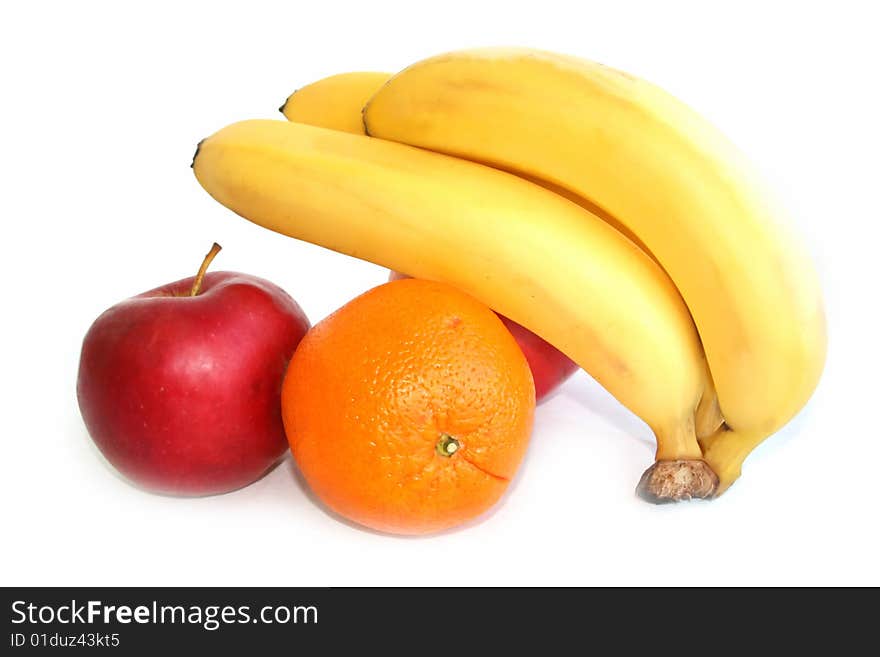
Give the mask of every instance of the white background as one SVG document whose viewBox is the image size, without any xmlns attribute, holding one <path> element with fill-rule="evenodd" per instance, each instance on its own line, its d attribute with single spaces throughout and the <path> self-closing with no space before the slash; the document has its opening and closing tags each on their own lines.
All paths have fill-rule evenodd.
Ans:
<svg viewBox="0 0 880 657">
<path fill-rule="evenodd" d="M 0 582 L 5 585 L 381 585 L 880 584 L 878 525 L 878 281 L 880 153 L 876 31 L 870 2 L 541 2 L 344 3 L 144 3 L 139 11 L 129 3 L 6 3 L 0 17 L 0 59 L 3 63 L 0 138 L 3 309 L 2 332 L 2 527 Z M 117 477 L 90 442 L 76 407 L 75 380 L 81 337 L 101 310 L 126 297 L 193 273 L 212 240 L 225 246 L 214 266 L 264 276 L 290 291 L 314 321 L 385 278 L 385 270 L 267 232 L 232 215 L 203 192 L 188 168 L 196 142 L 229 122 L 252 117 L 281 118 L 276 109 L 292 90 L 325 75 L 348 70 L 397 70 L 422 57 L 462 46 L 529 45 L 596 59 L 661 84 L 708 116 L 749 153 L 791 207 L 823 277 L 830 325 L 830 356 L 820 389 L 799 418 L 753 453 L 738 484 L 716 501 L 655 508 L 636 499 L 632 488 L 653 457 L 651 433 L 581 372 L 539 410 L 528 458 L 502 504 L 479 524 L 439 536 L 407 540 L 375 534 L 336 521 L 308 497 L 289 460 L 260 482 L 233 494 L 203 499 L 176 499 L 146 494 Z"/>
</svg>

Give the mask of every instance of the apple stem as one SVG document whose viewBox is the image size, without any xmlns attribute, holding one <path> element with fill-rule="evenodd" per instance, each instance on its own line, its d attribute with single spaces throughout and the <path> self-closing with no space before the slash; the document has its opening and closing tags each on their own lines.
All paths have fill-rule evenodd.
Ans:
<svg viewBox="0 0 880 657">
<path fill-rule="evenodd" d="M 193 282 L 190 292 L 190 296 L 196 296 L 199 292 L 205 275 L 209 266 L 214 258 L 220 251 L 222 247 L 218 243 L 214 242 L 210 250 L 205 257 L 201 265 Z"/>
</svg>

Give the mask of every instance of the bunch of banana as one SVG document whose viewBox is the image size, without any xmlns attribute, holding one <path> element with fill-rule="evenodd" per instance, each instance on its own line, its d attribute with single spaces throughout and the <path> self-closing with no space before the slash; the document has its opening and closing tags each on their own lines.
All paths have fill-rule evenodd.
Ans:
<svg viewBox="0 0 880 657">
<path fill-rule="evenodd" d="M 813 266 L 783 225 L 784 217 L 732 144 L 692 111 L 653 85 L 598 64 L 532 50 L 491 49 L 457 52 L 425 60 L 397 74 L 349 73 L 322 80 L 293 93 L 281 109 L 290 121 L 245 121 L 225 128 L 201 143 L 192 166 L 200 183 L 217 200 L 244 217 L 270 229 L 416 276 L 451 283 L 536 333 L 568 355 L 650 426 L 657 439 L 656 460 L 639 481 L 639 493 L 653 502 L 717 496 L 738 478 L 745 456 L 801 409 L 815 388 L 825 360 L 825 324 Z"/>
</svg>

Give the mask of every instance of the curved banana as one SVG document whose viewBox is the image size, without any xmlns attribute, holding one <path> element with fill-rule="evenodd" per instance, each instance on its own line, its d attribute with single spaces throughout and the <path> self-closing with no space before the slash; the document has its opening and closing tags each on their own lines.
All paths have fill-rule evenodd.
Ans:
<svg viewBox="0 0 880 657">
<path fill-rule="evenodd" d="M 491 168 L 398 144 L 295 123 L 255 120 L 230 125 L 202 142 L 192 163 L 197 179 L 213 198 L 242 216 L 266 228 L 419 277 L 450 283 L 523 325 L 561 349 L 650 426 L 658 440 L 657 458 L 665 463 L 648 478 L 643 493 L 657 501 L 712 495 L 718 480 L 704 462 L 694 431 L 695 410 L 711 386 L 702 349 L 690 316 L 678 292 L 664 272 L 627 239 L 581 207 L 525 180 Z"/>
<path fill-rule="evenodd" d="M 279 109 L 288 120 L 358 134 L 364 134 L 362 110 L 367 101 L 383 83 L 390 78 L 392 74 L 377 72 L 350 72 L 327 77 L 299 89 L 289 96 L 285 102 Z"/>
<path fill-rule="evenodd" d="M 361 72 L 348 72 L 324 78 L 294 92 L 280 109 L 288 120 L 305 124 L 357 134 L 366 134 L 363 118 L 363 110 L 368 100 L 394 75 L 389 73 Z M 533 182 L 549 189 L 584 207 L 615 227 L 653 258 L 652 254 L 636 235 L 601 209 L 581 197 L 551 183 L 539 179 L 523 176 Z M 717 429 L 717 423 L 712 430 Z"/>
<path fill-rule="evenodd" d="M 785 226 L 783 215 L 736 148 L 696 113 L 654 85 L 602 65 L 551 53 L 520 49 L 487 49 L 444 54 L 413 65 L 387 82 L 365 107 L 364 118 L 368 134 L 482 162 L 552 183 L 597 205 L 635 234 L 671 276 L 689 307 L 705 349 L 725 426 L 701 441 L 705 458 L 720 478 L 720 493 L 739 476 L 742 463 L 751 450 L 795 415 L 811 396 L 823 368 L 826 349 L 825 323 L 818 281 L 810 260 Z"/>
</svg>

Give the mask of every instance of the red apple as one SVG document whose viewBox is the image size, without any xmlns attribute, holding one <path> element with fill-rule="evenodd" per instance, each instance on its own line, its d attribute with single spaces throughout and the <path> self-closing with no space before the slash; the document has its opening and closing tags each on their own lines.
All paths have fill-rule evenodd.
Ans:
<svg viewBox="0 0 880 657">
<path fill-rule="evenodd" d="M 255 481 L 278 463 L 288 450 L 280 413 L 280 386 L 289 359 L 309 327 L 308 319 L 295 301 L 279 287 L 261 278 L 234 272 L 204 273 L 219 247 L 215 244 L 197 275 L 155 289 L 118 303 L 99 316 L 84 336 L 77 385 L 78 402 L 89 434 L 108 461 L 130 480 L 151 491 L 181 495 L 208 495 L 231 491 Z"/>
<path fill-rule="evenodd" d="M 500 318 L 518 343 L 528 362 L 533 376 L 536 394 L 536 401 L 540 402 L 556 389 L 578 369 L 577 364 L 542 338 L 509 318 L 499 314 Z M 392 271 L 389 276 L 389 280 L 398 280 L 410 277 L 399 272 Z"/>
</svg>

